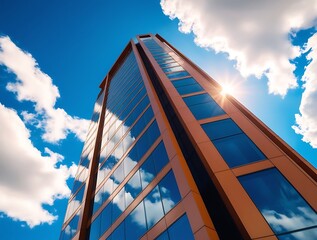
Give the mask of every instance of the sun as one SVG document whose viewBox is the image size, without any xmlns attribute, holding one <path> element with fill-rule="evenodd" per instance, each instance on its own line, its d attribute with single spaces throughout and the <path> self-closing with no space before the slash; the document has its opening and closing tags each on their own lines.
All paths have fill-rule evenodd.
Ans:
<svg viewBox="0 0 317 240">
<path fill-rule="evenodd" d="M 234 92 L 234 86 L 232 84 L 224 83 L 226 84 L 222 84 L 222 88 L 221 93 L 223 95 L 232 95 Z"/>
</svg>

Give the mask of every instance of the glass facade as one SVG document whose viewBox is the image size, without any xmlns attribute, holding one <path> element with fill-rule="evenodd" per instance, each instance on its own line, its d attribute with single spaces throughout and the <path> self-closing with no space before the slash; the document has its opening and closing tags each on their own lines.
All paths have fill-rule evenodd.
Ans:
<svg viewBox="0 0 317 240">
<path fill-rule="evenodd" d="M 209 239 L 211 230 L 220 239 L 260 239 L 275 235 L 280 240 L 317 239 L 317 221 L 316 206 L 304 188 L 312 189 L 311 196 L 316 196 L 312 183 L 314 175 L 304 168 L 304 160 L 294 160 L 293 150 L 287 151 L 287 146 L 280 143 L 269 134 L 264 125 L 231 98 L 214 98 L 214 91 L 208 91 L 214 84 L 205 89 L 212 81 L 185 57 L 162 38 L 147 35 L 137 38 L 138 43 L 131 41 L 100 86 L 103 88 L 96 101 L 93 114 L 69 200 L 61 233 L 60 240 L 85 239 L 135 240 L 139 239 L 178 240 Z M 253 204 L 257 207 L 247 212 L 240 204 Z M 250 221 L 238 221 L 240 215 L 257 218 Z M 238 118 L 239 114 L 252 123 L 248 127 Z M 289 166 L 292 170 L 287 179 L 283 174 Z M 239 203 L 232 197 L 245 199 L 246 203 Z M 236 189 L 231 189 L 231 183 L 241 185 Z M 263 136 L 255 136 L 254 130 L 262 132 Z M 199 138 L 200 134 L 209 136 L 203 141 Z M 264 138 L 267 146 L 262 147 Z M 226 174 L 232 176 L 223 180 Z M 219 154 L 222 158 L 213 158 Z M 192 232 L 192 226 L 198 231 Z M 286 165 L 280 164 L 279 159 Z M 296 175 L 300 176 L 298 181 Z"/>
<path fill-rule="evenodd" d="M 194 238 L 188 219 L 186 215 L 183 215 L 177 220 L 165 231 L 158 237 L 157 236 L 156 240 L 180 240 L 178 239 L 185 240 L 194 240 Z"/>
<path fill-rule="evenodd" d="M 230 167 L 235 167 L 254 162 L 265 159 L 266 158 L 262 152 L 258 148 L 234 122 L 230 119 L 226 119 L 224 120 L 203 124 L 202 127 L 221 155 Z"/>
<path fill-rule="evenodd" d="M 180 196 L 174 176 L 171 170 L 142 200 L 139 196 L 141 192 L 146 189 L 153 180 L 169 162 L 163 142 L 158 140 L 161 135 L 151 106 L 133 53 L 131 51 L 111 80 L 107 96 L 104 126 L 102 137 L 96 188 L 93 207 L 93 221 L 90 227 L 90 239 L 99 239 L 121 215 L 133 203 L 137 200 L 138 204 L 110 235 L 106 239 L 138 239 L 147 231 L 180 201 Z"/>
<path fill-rule="evenodd" d="M 274 168 L 239 177 L 240 182 L 247 192 L 272 229 L 279 237 L 279 239 L 316 239 L 317 235 L 317 214 L 307 203 L 288 181 L 283 176 L 280 172 Z"/>
</svg>

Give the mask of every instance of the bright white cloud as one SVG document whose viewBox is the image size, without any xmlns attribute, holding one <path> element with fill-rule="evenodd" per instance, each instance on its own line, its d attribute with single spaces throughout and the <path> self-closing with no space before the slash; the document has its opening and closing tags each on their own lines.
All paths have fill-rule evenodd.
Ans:
<svg viewBox="0 0 317 240">
<path fill-rule="evenodd" d="M 292 33 L 301 28 L 307 28 L 313 25 L 313 21 L 317 18 L 317 1 L 313 0 L 300 1 L 296 0 L 292 0 L 276 1 L 272 0 L 264 1 L 253 1 L 241 0 L 237 1 L 219 0 L 161 0 L 161 4 L 164 14 L 168 15 L 171 19 L 179 18 L 179 31 L 186 33 L 194 32 L 195 37 L 195 41 L 197 45 L 215 50 L 217 52 L 223 52 L 228 54 L 228 58 L 236 61 L 236 67 L 244 77 L 254 75 L 259 78 L 263 76 L 267 76 L 269 92 L 278 95 L 285 96 L 289 89 L 297 87 L 297 83 L 296 78 L 293 73 L 295 66 L 288 61 L 300 54 L 299 48 L 292 45 L 288 36 Z"/>
<path fill-rule="evenodd" d="M 311 147 L 317 148 L 317 110 L 316 106 L 317 100 L 317 61 L 316 57 L 317 49 L 317 34 L 314 34 L 308 41 L 303 51 L 311 50 L 307 56 L 307 60 L 311 61 L 307 67 L 302 79 L 304 83 L 303 88 L 305 89 L 302 96 L 299 112 L 301 113 L 295 115 L 296 123 L 293 127 L 296 133 L 303 135 L 303 141 L 310 143 Z"/>
<path fill-rule="evenodd" d="M 46 148 L 45 151 L 48 156 L 43 156 L 39 150 L 35 148 L 29 138 L 30 134 L 22 121 L 14 110 L 5 107 L 4 105 L 0 104 L 0 150 L 1 154 L 0 169 L 0 190 L 1 194 L 0 203 L 0 211 L 4 213 L 15 220 L 24 221 L 31 227 L 44 223 L 51 223 L 58 218 L 43 208 L 43 204 L 52 205 L 55 199 L 66 198 L 70 193 L 66 181 L 73 172 L 75 167 L 68 168 L 64 165 L 60 165 L 60 167 L 56 167 L 56 163 L 63 160 L 63 156 Z"/>
<path fill-rule="evenodd" d="M 37 127 L 44 129 L 43 139 L 48 142 L 55 142 L 66 138 L 67 134 L 71 132 L 75 134 L 80 140 L 84 140 L 88 126 L 89 121 L 87 120 L 76 117 L 69 116 L 64 109 L 58 108 L 54 108 L 57 99 L 60 95 L 57 87 L 52 83 L 52 79 L 39 68 L 38 64 L 31 54 L 24 51 L 19 48 L 13 43 L 9 37 L 5 36 L 0 38 L 0 64 L 6 66 L 8 70 L 16 75 L 16 82 L 11 82 L 7 84 L 7 90 L 15 93 L 19 101 L 30 101 L 34 103 L 37 114 L 27 112 L 23 111 L 23 116 L 26 122 L 33 124 Z"/>
</svg>

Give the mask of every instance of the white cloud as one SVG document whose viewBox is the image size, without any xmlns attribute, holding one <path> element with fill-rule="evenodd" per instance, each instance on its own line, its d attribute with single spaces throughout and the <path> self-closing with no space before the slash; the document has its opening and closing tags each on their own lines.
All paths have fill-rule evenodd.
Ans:
<svg viewBox="0 0 317 240">
<path fill-rule="evenodd" d="M 7 90 L 15 93 L 19 101 L 30 101 L 35 103 L 35 110 L 38 114 L 31 113 L 24 111 L 22 114 L 27 123 L 34 124 L 36 127 L 44 129 L 43 140 L 53 143 L 66 138 L 67 134 L 71 132 L 75 134 L 80 140 L 84 140 L 88 126 L 89 121 L 87 120 L 76 117 L 69 116 L 64 109 L 58 108 L 54 108 L 56 101 L 60 96 L 58 89 L 52 82 L 52 79 L 39 68 L 38 64 L 31 54 L 24 51 L 19 48 L 13 43 L 8 36 L 0 37 L 0 64 L 6 66 L 8 70 L 14 73 L 17 77 L 16 82 L 11 82 L 7 84 Z"/>
<path fill-rule="evenodd" d="M 26 222 L 31 227 L 44 223 L 52 223 L 57 217 L 43 208 L 43 204 L 53 205 L 55 199 L 65 198 L 71 193 L 66 182 L 73 170 L 74 166 L 70 168 L 64 165 L 60 165 L 60 167 L 56 167 L 56 163 L 63 160 L 63 156 L 46 148 L 45 151 L 49 156 L 43 156 L 39 150 L 35 148 L 29 138 L 30 134 L 22 121 L 14 110 L 5 107 L 4 105 L 0 104 L 0 127 L 1 131 L 0 138 L 0 150 L 1 154 L 0 169 L 0 190 L 1 194 L 0 203 L 0 211 L 13 219 Z"/>
<path fill-rule="evenodd" d="M 303 88 L 305 89 L 302 96 L 299 112 L 301 113 L 295 115 L 296 123 L 293 128 L 297 134 L 303 135 L 303 141 L 310 143 L 311 147 L 317 148 L 317 110 L 316 106 L 317 100 L 317 61 L 316 57 L 317 47 L 317 34 L 314 34 L 308 41 L 303 51 L 311 50 L 307 56 L 307 60 L 311 61 L 307 67 L 302 79 L 304 82 Z"/>
<path fill-rule="evenodd" d="M 236 61 L 236 67 L 244 77 L 254 75 L 259 78 L 263 76 L 267 76 L 268 82 L 269 92 L 278 95 L 285 96 L 289 89 L 297 87 L 297 83 L 296 78 L 293 73 L 295 66 L 288 61 L 300 54 L 299 48 L 292 45 L 289 40 L 288 35 L 301 28 L 307 28 L 313 25 L 313 21 L 317 18 L 317 1 L 313 0 L 301 1 L 296 0 L 272 1 L 252 1 L 242 0 L 238 1 L 214 0 L 161 0 L 161 5 L 164 13 L 172 19 L 179 18 L 179 31 L 186 33 L 194 32 L 195 37 L 195 41 L 197 45 L 215 50 L 217 52 L 224 52 L 228 54 L 228 58 Z"/>
</svg>

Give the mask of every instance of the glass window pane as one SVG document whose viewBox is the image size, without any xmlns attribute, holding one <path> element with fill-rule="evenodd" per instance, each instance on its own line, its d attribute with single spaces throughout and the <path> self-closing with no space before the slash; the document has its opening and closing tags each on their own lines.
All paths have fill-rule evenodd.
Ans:
<svg viewBox="0 0 317 240">
<path fill-rule="evenodd" d="M 127 183 L 125 186 L 125 194 L 126 206 L 127 206 L 138 196 L 142 189 L 141 186 L 141 182 L 139 170 L 131 177 L 131 178 Z"/>
<path fill-rule="evenodd" d="M 172 60 L 170 61 L 158 63 L 161 68 L 174 66 L 178 66 L 179 65 L 176 61 L 175 63 L 175 60 Z"/>
<path fill-rule="evenodd" d="M 171 57 L 166 57 L 168 58 L 165 58 L 157 60 L 158 63 L 161 64 L 173 62 L 175 60 Z"/>
<path fill-rule="evenodd" d="M 158 146 L 156 148 L 151 155 L 152 159 L 153 157 L 156 173 L 157 174 L 166 166 L 169 161 L 167 153 L 163 142 L 160 142 Z"/>
<path fill-rule="evenodd" d="M 101 235 L 106 231 L 108 230 L 112 223 L 111 214 L 112 209 L 111 208 L 111 204 L 108 204 L 103 210 L 101 214 L 100 213 L 101 217 L 100 225 L 101 229 L 100 234 Z"/>
<path fill-rule="evenodd" d="M 124 222 L 122 222 L 113 232 L 107 239 L 108 240 L 123 240 L 127 239 L 125 237 L 124 226 Z"/>
<path fill-rule="evenodd" d="M 141 237 L 146 231 L 147 230 L 146 225 L 145 213 L 144 209 L 143 200 L 129 215 L 126 219 L 125 221 L 126 227 L 126 240 L 133 240 L 140 239 Z"/>
<path fill-rule="evenodd" d="M 137 162 L 132 160 L 128 155 L 123 161 L 124 165 L 124 176 L 126 177 L 137 164 Z"/>
<path fill-rule="evenodd" d="M 148 228 L 149 229 L 161 219 L 164 215 L 161 199 L 159 189 L 157 185 L 146 197 L 144 200 L 145 209 L 146 215 L 147 224 Z"/>
<path fill-rule="evenodd" d="M 218 121 L 205 124 L 202 125 L 202 127 L 210 139 L 213 140 L 226 137 L 237 134 L 242 133 L 241 129 L 231 120 L 233 119 L 226 119 L 224 120 Z"/>
<path fill-rule="evenodd" d="M 153 180 L 156 175 L 155 167 L 154 164 L 153 159 L 149 157 L 142 165 L 140 168 L 140 172 L 142 184 L 142 189 L 143 189 Z"/>
<path fill-rule="evenodd" d="M 103 202 L 102 196 L 102 192 L 103 192 L 101 188 L 97 193 L 94 198 L 93 210 L 93 214 L 94 213 L 99 209 Z"/>
<path fill-rule="evenodd" d="M 180 66 L 176 66 L 174 67 L 169 68 L 165 68 L 162 70 L 166 73 L 169 72 L 184 71 L 184 68 Z"/>
<path fill-rule="evenodd" d="M 178 72 L 167 74 L 167 77 L 170 79 L 174 79 L 183 77 L 190 76 L 188 72 L 184 71 L 180 72 Z"/>
<path fill-rule="evenodd" d="M 72 239 L 75 235 L 77 231 L 78 224 L 80 213 L 81 211 L 79 210 L 75 216 L 72 219 L 66 227 L 61 234 L 63 239 L 67 239 L 68 240 Z"/>
<path fill-rule="evenodd" d="M 199 104 L 211 102 L 215 102 L 214 101 L 210 96 L 209 94 L 200 94 L 198 95 L 192 96 L 183 98 L 184 101 L 188 107 Z"/>
<path fill-rule="evenodd" d="M 168 228 L 168 232 L 169 234 L 170 240 L 180 240 L 178 239 L 187 240 L 194 240 L 194 238 L 188 219 L 186 215 L 184 215 L 180 218 Z"/>
<path fill-rule="evenodd" d="M 167 231 L 164 231 L 163 233 L 158 236 L 155 240 L 169 240 L 169 237 Z"/>
<path fill-rule="evenodd" d="M 100 227 L 101 213 L 91 224 L 90 228 L 89 239 L 99 239 L 100 235 Z"/>
<path fill-rule="evenodd" d="M 165 213 L 165 214 L 173 208 L 181 199 L 180 193 L 179 192 L 174 175 L 172 171 L 171 171 L 160 181 L 159 185 L 162 201 Z"/>
<path fill-rule="evenodd" d="M 169 67 L 179 66 L 180 65 L 176 62 L 171 62 L 173 63 L 160 64 L 160 65 L 162 68 Z"/>
<path fill-rule="evenodd" d="M 263 154 L 251 140 L 244 134 L 240 134 L 232 136 L 212 141 L 219 152 L 230 167 L 235 167 L 265 159 L 266 158 Z"/>
<path fill-rule="evenodd" d="M 191 93 L 199 92 L 205 90 L 197 83 L 195 84 L 189 85 L 178 87 L 176 89 L 180 95 L 183 95 Z"/>
<path fill-rule="evenodd" d="M 172 81 L 172 83 L 176 88 L 179 87 L 187 85 L 191 85 L 197 83 L 195 79 L 191 77 L 191 78 L 182 79 L 180 80 L 176 80 Z"/>
<path fill-rule="evenodd" d="M 111 176 L 116 184 L 120 184 L 123 181 L 124 177 L 124 167 L 122 163 L 121 163 L 113 173 L 112 176 Z"/>
<path fill-rule="evenodd" d="M 295 232 L 288 234 L 278 236 L 278 239 L 281 240 L 300 240 L 317 239 L 317 228 L 313 228 L 311 229 L 304 230 L 296 232 Z"/>
<path fill-rule="evenodd" d="M 121 214 L 125 209 L 126 208 L 125 201 L 125 190 L 123 187 L 118 194 L 113 198 L 112 205 L 112 221 L 114 222 Z"/>
<path fill-rule="evenodd" d="M 209 103 L 204 103 L 191 106 L 189 108 L 197 120 L 221 115 L 226 113 L 214 102 L 207 102 Z"/>
<path fill-rule="evenodd" d="M 251 174 L 239 177 L 240 182 L 247 192 L 257 207 L 269 224 L 275 233 L 278 234 L 310 227 L 317 226 L 317 214 L 306 202 L 286 179 L 282 176 L 278 170 L 274 168 Z M 310 239 L 308 238 L 300 238 L 303 239 Z"/>
</svg>

